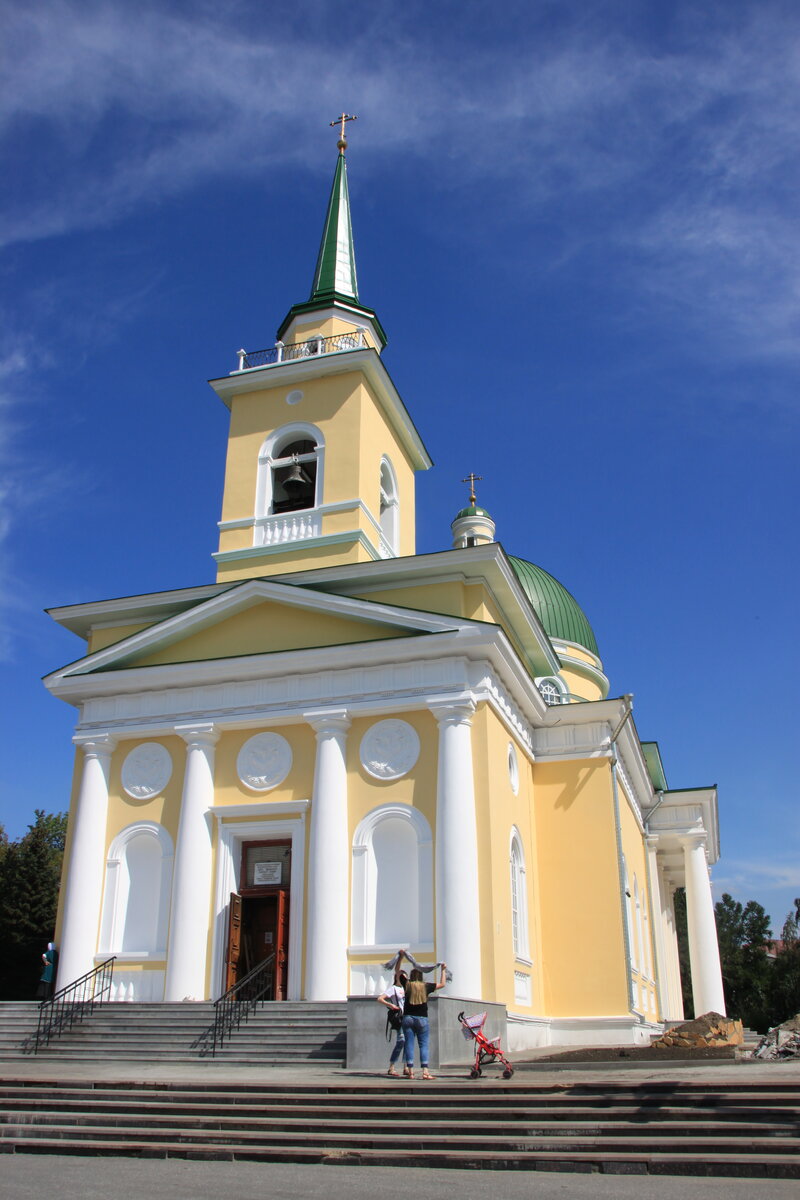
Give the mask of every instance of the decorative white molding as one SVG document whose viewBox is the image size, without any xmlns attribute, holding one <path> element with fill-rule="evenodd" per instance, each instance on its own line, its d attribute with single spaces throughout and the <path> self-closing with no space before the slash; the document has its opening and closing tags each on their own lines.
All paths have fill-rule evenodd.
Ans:
<svg viewBox="0 0 800 1200">
<path fill-rule="evenodd" d="M 137 746 L 128 753 L 123 762 L 121 772 L 122 785 L 126 793 L 134 800 L 150 799 L 163 791 L 172 775 L 173 763 L 169 752 L 162 744 L 155 742 L 146 742 Z"/>
<path fill-rule="evenodd" d="M 392 955 L 402 943 L 429 945 L 433 943 L 433 842 L 431 829 L 424 815 L 417 809 L 409 805 L 391 803 L 377 807 L 365 816 L 358 826 L 353 837 L 352 852 L 351 951 L 383 953 L 387 946 L 375 944 L 378 877 L 373 840 L 376 831 L 382 823 L 389 820 L 402 821 L 412 828 L 416 841 L 416 888 L 413 898 L 416 911 L 415 928 L 408 928 L 405 938 L 400 938 L 388 952 Z M 409 905 L 410 898 L 407 887 L 402 895 L 397 895 L 397 906 Z"/>
<path fill-rule="evenodd" d="M 277 786 L 285 780 L 292 767 L 292 751 L 288 742 L 282 735 L 269 731 L 265 731 L 250 737 L 241 748 L 237 757 L 237 774 L 243 784 L 254 791 L 260 792 L 267 791 Z"/>
<path fill-rule="evenodd" d="M 609 727 L 605 721 L 597 721 L 586 724 L 567 724 L 572 715 L 570 711 L 573 706 L 554 706 L 553 711 L 557 712 L 559 717 L 563 717 L 565 724 L 536 728 L 533 734 L 533 748 L 537 758 L 549 760 L 564 760 L 572 758 L 584 758 L 609 757 L 611 752 L 609 745 Z M 577 704 L 576 708 L 584 707 Z"/>
<path fill-rule="evenodd" d="M 363 769 L 374 778 L 381 780 L 394 780 L 402 777 L 412 769 L 418 760 L 420 749 L 420 743 L 417 731 L 407 722 L 393 717 L 379 721 L 369 728 L 362 738 L 360 746 L 360 759 Z"/>
<path fill-rule="evenodd" d="M 165 827 L 153 821 L 146 820 L 136 822 L 126 827 L 114 839 L 108 851 L 100 931 L 99 954 L 105 959 L 110 954 L 116 954 L 118 958 L 165 958 L 166 952 L 174 854 L 172 839 Z M 155 920 L 151 940 L 153 945 L 139 947 L 135 950 L 122 947 L 130 894 L 130 873 L 127 866 L 127 852 L 129 844 L 141 835 L 155 840 L 161 852 L 161 863 L 156 900 Z"/>
<path fill-rule="evenodd" d="M 164 997 L 165 971 L 161 970 L 130 971 L 118 970 L 115 963 L 109 1000 L 113 1002 L 143 1002 L 150 1003 L 163 1001 Z"/>
<path fill-rule="evenodd" d="M 266 802 L 254 801 L 244 804 L 217 805 L 209 807 L 209 812 L 220 820 L 244 817 L 255 819 L 262 817 L 282 816 L 290 814 L 304 814 L 310 806 L 310 799 L 299 799 L 294 801 L 280 801 Z"/>
</svg>

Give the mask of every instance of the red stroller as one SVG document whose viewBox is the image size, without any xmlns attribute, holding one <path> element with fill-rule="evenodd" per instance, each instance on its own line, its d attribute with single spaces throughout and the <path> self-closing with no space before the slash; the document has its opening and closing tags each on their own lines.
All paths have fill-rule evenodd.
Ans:
<svg viewBox="0 0 800 1200">
<path fill-rule="evenodd" d="M 458 1019 L 462 1026 L 463 1036 L 468 1040 L 472 1039 L 475 1043 L 475 1060 L 470 1072 L 470 1078 L 475 1079 L 481 1076 L 483 1063 L 487 1061 L 497 1062 L 503 1066 L 503 1079 L 510 1079 L 513 1074 L 513 1067 L 507 1058 L 502 1053 L 499 1036 L 489 1040 L 483 1032 L 483 1027 L 488 1017 L 485 1012 L 467 1018 L 462 1012 L 458 1014 Z"/>
</svg>

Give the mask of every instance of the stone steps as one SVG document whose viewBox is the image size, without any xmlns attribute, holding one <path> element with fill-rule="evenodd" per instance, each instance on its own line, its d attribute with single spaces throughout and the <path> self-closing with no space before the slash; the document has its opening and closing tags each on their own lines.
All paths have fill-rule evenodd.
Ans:
<svg viewBox="0 0 800 1200">
<path fill-rule="evenodd" d="M 427 1084 L 402 1081 L 366 1085 L 347 1082 L 267 1087 L 255 1085 L 16 1082 L 0 1083 L 0 1152 L 111 1154 L 453 1167 L 588 1170 L 625 1173 L 658 1173 L 800 1178 L 800 1099 L 795 1085 L 669 1083 L 548 1085 L 440 1080 Z"/>
<path fill-rule="evenodd" d="M 103 1004 L 89 1016 L 39 1050 L 38 1054 L 61 1060 L 84 1060 L 99 1056 L 129 1061 L 193 1062 L 209 1056 L 204 1036 L 214 1021 L 213 1003 L 142 1004 Z M 262 1005 L 247 1021 L 227 1035 L 212 1061 L 269 1065 L 287 1065 L 297 1061 L 343 1062 L 346 1056 L 346 1004 L 281 1002 Z M 0 1060 L 10 1061 L 31 1052 L 29 1041 L 38 1023 L 38 1004 L 20 1005 L 0 1004 Z"/>
</svg>

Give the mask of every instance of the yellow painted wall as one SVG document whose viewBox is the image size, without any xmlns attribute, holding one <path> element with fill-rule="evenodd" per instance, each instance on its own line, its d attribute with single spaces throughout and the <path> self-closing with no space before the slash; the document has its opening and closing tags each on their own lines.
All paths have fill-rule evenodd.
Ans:
<svg viewBox="0 0 800 1200">
<path fill-rule="evenodd" d="M 259 554 L 256 548 L 252 554 L 243 559 L 217 563 L 217 582 L 229 583 L 237 580 L 263 576 L 270 577 L 300 570 L 325 569 L 332 566 L 352 564 L 364 561 L 363 550 L 354 541 L 331 546 L 312 546 L 304 548 L 301 559 L 298 548 L 284 553 Z"/>
<path fill-rule="evenodd" d="M 538 880 L 545 1011 L 551 1016 L 626 1015 L 629 1010 L 610 764 L 604 759 L 536 763 L 534 769 L 535 819 L 539 851 L 536 866 Z"/>
<path fill-rule="evenodd" d="M 420 740 L 420 753 L 416 764 L 406 775 L 397 780 L 383 781 L 374 778 L 365 771 L 360 762 L 360 744 L 365 732 L 380 718 L 366 717 L 355 719 L 348 733 L 347 750 L 349 838 L 351 844 L 359 823 L 374 809 L 389 803 L 405 804 L 418 809 L 427 820 L 435 840 L 436 817 L 438 750 L 438 726 L 432 713 L 425 711 L 395 711 L 391 716 L 404 720 L 416 730 Z M 359 955 L 352 958 L 353 963 L 361 965 L 380 960 L 369 955 Z"/>
<path fill-rule="evenodd" d="M 283 651 L 300 648 L 347 644 L 409 636 L 405 630 L 327 615 L 318 611 L 310 612 L 271 602 L 263 602 L 236 613 L 212 626 L 135 660 L 137 667 Z"/>
<path fill-rule="evenodd" d="M 336 504 L 360 498 L 378 522 L 380 514 L 380 464 L 386 454 L 395 471 L 400 508 L 400 553 L 412 554 L 415 546 L 414 470 L 361 371 L 302 381 L 303 400 L 297 405 L 286 406 L 286 394 L 295 389 L 282 382 L 267 387 L 254 383 L 254 391 L 233 396 L 221 522 L 251 519 L 255 511 L 259 453 L 267 436 L 294 422 L 309 422 L 318 428 L 325 442 L 322 505 Z M 267 553 L 262 560 L 249 558 L 243 568 L 231 563 L 220 565 L 218 578 L 242 577 L 242 570 L 250 575 L 324 564 L 308 560 L 308 551 L 300 541 L 287 552 L 287 560 Z M 252 542 L 252 529 L 220 530 L 219 552 L 242 549 Z M 349 528 L 359 527 L 377 548 L 379 534 L 370 521 L 354 511 Z M 336 562 L 350 561 L 347 547 L 325 547 L 326 554 Z M 335 532 L 340 520 L 332 514 L 324 514 L 322 534 Z M 366 561 L 371 557 L 365 548 L 355 548 L 355 561 Z"/>
<path fill-rule="evenodd" d="M 589 678 L 567 665 L 563 665 L 560 675 L 570 693 L 590 701 L 605 699 L 605 691 L 591 678 Z"/>
<path fill-rule="evenodd" d="M 123 640 L 148 627 L 156 622 L 143 623 L 112 627 L 104 627 L 91 630 L 87 643 L 87 654 L 91 654 Z"/>
<path fill-rule="evenodd" d="M 487 1000 L 502 1002 L 515 1011 L 530 1013 L 538 1012 L 541 990 L 533 949 L 538 939 L 537 904 L 533 866 L 536 860 L 535 831 L 533 825 L 533 792 L 531 767 L 523 750 L 488 704 L 481 704 L 473 719 L 473 751 L 476 793 L 476 810 L 478 829 L 483 997 Z M 513 942 L 510 857 L 512 828 L 518 829 L 525 857 L 529 946 L 534 967 L 516 959 Z M 515 969 L 531 977 L 531 1004 L 526 1007 L 515 1002 L 514 977 Z M 516 748 L 520 787 L 516 796 L 513 792 L 508 771 L 508 748 L 510 743 Z"/>
</svg>

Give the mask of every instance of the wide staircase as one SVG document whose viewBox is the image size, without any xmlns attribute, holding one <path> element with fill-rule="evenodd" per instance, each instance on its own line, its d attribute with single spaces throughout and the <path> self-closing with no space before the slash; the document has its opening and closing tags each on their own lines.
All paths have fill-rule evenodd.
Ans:
<svg viewBox="0 0 800 1200">
<path fill-rule="evenodd" d="M 773 1083 L 607 1082 L 544 1085 L 522 1079 L 519 1071 L 513 1082 L 446 1079 L 424 1084 L 402 1081 L 298 1082 L 269 1086 L 206 1082 L 195 1084 L 38 1081 L 0 1083 L 0 1152 L 158 1156 L 287 1162 L 625 1173 L 800 1178 L 800 1113 L 797 1084 L 779 1079 Z"/>
<path fill-rule="evenodd" d="M 37 1052 L 40 1059 L 87 1061 L 106 1059 L 158 1062 L 195 1062 L 212 1057 L 209 1032 L 215 1019 L 213 1003 L 111 1003 L 98 1006 L 90 1016 Z M 346 1003 L 272 1002 L 258 1005 L 245 1024 L 230 1033 L 214 1055 L 214 1061 L 227 1064 L 278 1066 L 300 1062 L 342 1065 L 346 1055 Z M 36 1029 L 39 1005 L 35 1003 L 0 1003 L 0 1062 L 18 1059 L 32 1052 L 31 1038 Z"/>
</svg>

